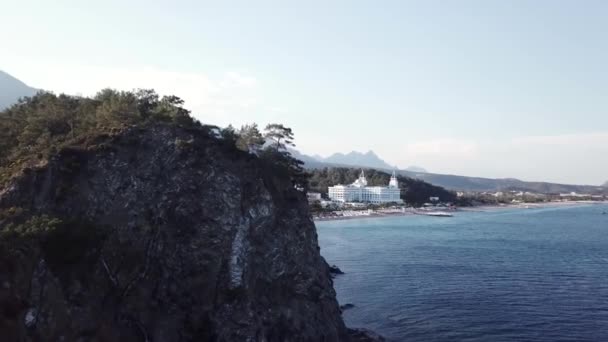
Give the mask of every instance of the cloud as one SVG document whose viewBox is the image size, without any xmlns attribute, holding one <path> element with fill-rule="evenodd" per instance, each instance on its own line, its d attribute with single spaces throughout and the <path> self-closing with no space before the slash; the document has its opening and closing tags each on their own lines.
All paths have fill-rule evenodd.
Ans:
<svg viewBox="0 0 608 342">
<path fill-rule="evenodd" d="M 268 106 L 270 107 L 266 107 L 266 111 L 267 110 L 274 113 L 285 113 L 288 111 L 285 108 L 273 106 Z"/>
<path fill-rule="evenodd" d="M 228 72 L 224 75 L 224 79 L 220 82 L 220 86 L 224 88 L 237 87 L 252 87 L 257 84 L 257 80 L 252 77 L 244 76 L 237 72 Z"/>
<path fill-rule="evenodd" d="M 436 173 L 444 173 L 501 178 L 512 177 L 528 180 L 540 180 L 566 183 L 599 184 L 606 181 L 608 169 L 608 147 L 608 132 L 595 132 L 591 133 L 578 133 L 555 135 L 522 136 L 516 138 L 497 140 L 440 139 L 408 143 L 398 155 L 399 166 L 420 165 Z"/>
<path fill-rule="evenodd" d="M 452 158 L 456 157 L 463 158 L 470 158 L 476 156 L 478 149 L 478 144 L 472 141 L 453 139 L 440 139 L 438 140 L 434 140 L 411 143 L 405 146 L 405 153 L 410 157 L 432 156 L 441 157 L 448 157 Z"/>
<path fill-rule="evenodd" d="M 539 136 L 529 136 L 514 138 L 511 143 L 516 146 L 527 145 L 558 146 L 571 146 L 575 145 L 582 146 L 593 146 L 601 144 L 608 145 L 608 132 L 597 132 L 593 133 L 573 134 Z"/>
</svg>

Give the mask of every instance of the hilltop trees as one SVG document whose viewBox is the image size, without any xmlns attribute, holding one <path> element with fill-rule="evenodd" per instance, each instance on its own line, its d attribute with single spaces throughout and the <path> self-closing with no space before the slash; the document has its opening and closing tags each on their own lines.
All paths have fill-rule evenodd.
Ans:
<svg viewBox="0 0 608 342">
<path fill-rule="evenodd" d="M 132 92 L 118 91 L 110 89 L 104 89 L 97 94 L 94 99 L 100 102 L 96 112 L 96 120 L 98 125 L 103 126 L 118 126 L 132 124 L 148 120 L 168 121 L 172 121 L 179 124 L 189 125 L 195 122 L 190 116 L 190 111 L 182 107 L 184 102 L 181 98 L 172 95 L 160 97 L 154 90 L 148 89 L 140 89 Z"/>
<path fill-rule="evenodd" d="M 0 112 L 0 181 L 26 163 L 45 158 L 62 146 L 72 143 L 90 135 L 108 133 L 132 125 L 157 121 L 170 122 L 177 125 L 193 127 L 196 123 L 190 116 L 190 112 L 182 107 L 183 101 L 175 96 L 165 96 L 161 97 L 152 90 L 140 90 L 128 92 L 104 89 L 91 98 L 65 95 L 58 95 L 48 92 L 40 92 L 33 96 L 21 99 L 18 103 Z"/>
<path fill-rule="evenodd" d="M 230 143 L 232 143 L 236 146 L 237 139 L 239 138 L 238 132 L 236 130 L 232 125 L 228 125 L 227 127 L 221 129 L 220 132 L 222 138 Z"/>
<path fill-rule="evenodd" d="M 294 147 L 295 145 L 293 142 L 293 131 L 289 128 L 281 124 L 268 124 L 265 128 L 265 132 L 264 137 L 272 142 L 272 144 L 276 151 L 283 150 L 288 146 Z"/>
<path fill-rule="evenodd" d="M 133 124 L 140 120 L 144 117 L 143 113 L 139 112 L 138 107 L 137 99 L 134 93 L 130 92 L 118 92 L 108 89 L 101 92 L 94 98 L 101 102 L 96 111 L 95 116 L 98 126 L 104 126 L 108 127 L 117 126 L 125 124 Z"/>
<path fill-rule="evenodd" d="M 236 147 L 241 150 L 253 153 L 257 153 L 262 147 L 264 143 L 264 138 L 262 134 L 259 130 L 257 124 L 253 123 L 254 124 L 243 125 L 239 130 L 237 134 L 238 136 L 236 140 Z"/>
<path fill-rule="evenodd" d="M 295 186 L 305 189 L 308 189 L 308 180 L 310 175 L 306 173 L 303 167 L 304 163 L 291 155 L 291 153 L 287 150 L 287 146 L 296 146 L 293 142 L 294 136 L 292 129 L 280 124 L 272 123 L 274 124 L 268 124 L 265 128 L 264 137 L 269 143 L 269 144 L 264 151 L 264 156 L 269 159 L 274 163 L 281 166 L 287 170 L 292 178 Z"/>
<path fill-rule="evenodd" d="M 0 113 L 0 145 L 4 159 L 8 158 L 9 154 L 25 150 L 30 151 L 47 148 L 92 132 L 101 132 L 114 128 L 155 120 L 173 122 L 182 125 L 191 125 L 195 122 L 190 116 L 190 112 L 182 107 L 184 101 L 175 96 L 165 96 L 161 98 L 152 90 L 139 90 L 132 92 L 118 91 L 110 89 L 104 89 L 91 98 L 57 95 L 47 92 L 41 92 L 32 97 L 22 99 L 19 103 L 5 110 Z"/>
<path fill-rule="evenodd" d="M 176 96 L 161 96 L 151 89 L 140 89 L 132 91 L 119 91 L 111 89 L 103 89 L 91 98 L 65 95 L 58 95 L 48 92 L 40 92 L 34 96 L 22 99 L 16 104 L 0 112 L 0 182 L 5 180 L 16 171 L 23 167 L 46 159 L 61 148 L 70 144 L 78 144 L 91 137 L 101 134 L 112 134 L 124 128 L 139 125 L 162 122 L 188 128 L 199 128 L 203 126 L 192 118 L 189 111 L 183 107 L 184 101 Z M 293 145 L 293 130 L 280 124 L 269 124 L 262 133 L 256 123 L 245 125 L 237 130 L 232 125 L 218 131 L 229 148 L 245 151 L 256 155 L 275 172 L 285 172 L 297 188 L 306 188 L 308 175 L 304 171 L 302 162 L 292 157 L 285 147 Z"/>
<path fill-rule="evenodd" d="M 257 124 L 253 123 L 244 125 L 236 131 L 231 125 L 221 130 L 222 136 L 225 140 L 232 141 L 238 149 L 244 151 L 257 155 L 268 165 L 273 168 L 274 172 L 283 172 L 290 177 L 294 185 L 299 188 L 307 189 L 309 176 L 305 171 L 303 167 L 303 162 L 293 157 L 286 147 L 289 146 L 295 146 L 293 142 L 294 136 L 292 129 L 280 124 L 268 124 L 262 134 L 259 129 Z"/>
</svg>

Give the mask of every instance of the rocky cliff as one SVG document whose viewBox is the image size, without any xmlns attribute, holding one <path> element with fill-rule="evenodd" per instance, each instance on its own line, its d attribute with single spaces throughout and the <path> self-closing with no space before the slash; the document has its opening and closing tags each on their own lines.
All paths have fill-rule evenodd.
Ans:
<svg viewBox="0 0 608 342">
<path fill-rule="evenodd" d="M 230 147 L 214 134 L 157 124 L 144 128 L 133 127 L 118 133 L 83 140 L 73 147 L 60 150 L 54 157 L 22 172 L 0 191 L 0 334 L 3 340 L 39 341 L 335 341 L 366 337 L 345 329 L 326 262 L 320 255 L 315 228 L 303 193 L 293 188 L 288 178 L 273 174 L 255 157 Z"/>
</svg>

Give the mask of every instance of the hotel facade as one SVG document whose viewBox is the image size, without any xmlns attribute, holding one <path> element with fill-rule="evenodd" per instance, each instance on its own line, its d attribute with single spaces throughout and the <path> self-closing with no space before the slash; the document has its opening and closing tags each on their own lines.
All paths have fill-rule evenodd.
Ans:
<svg viewBox="0 0 608 342">
<path fill-rule="evenodd" d="M 400 197 L 400 191 L 397 178 L 394 171 L 391 177 L 388 186 L 367 186 L 367 181 L 363 171 L 362 170 L 358 179 L 350 185 L 336 185 L 328 188 L 328 195 L 331 200 L 344 203 L 349 202 L 361 202 L 377 204 L 384 203 L 401 203 L 403 202 Z"/>
</svg>

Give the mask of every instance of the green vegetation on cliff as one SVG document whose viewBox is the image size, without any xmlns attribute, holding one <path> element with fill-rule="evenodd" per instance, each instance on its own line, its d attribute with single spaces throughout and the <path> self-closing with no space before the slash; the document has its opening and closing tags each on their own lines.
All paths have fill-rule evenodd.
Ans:
<svg viewBox="0 0 608 342">
<path fill-rule="evenodd" d="M 174 95 L 161 97 L 152 90 L 140 90 L 133 92 L 121 92 L 105 88 L 92 98 L 63 95 L 41 92 L 32 97 L 27 97 L 0 113 L 0 175 L 0 181 L 4 179 L 20 167 L 42 161 L 58 151 L 62 147 L 72 144 L 78 144 L 86 137 L 115 132 L 126 126 L 156 121 L 170 122 L 184 126 L 193 126 L 197 123 L 191 118 L 188 111 L 182 107 L 183 101 Z"/>
<path fill-rule="evenodd" d="M 0 259 L 6 258 L 11 254 L 34 250 L 36 245 L 40 246 L 45 260 L 53 267 L 60 269 L 67 268 L 86 259 L 90 255 L 96 253 L 96 249 L 103 240 L 106 230 L 93 224 L 72 219 L 64 220 L 46 215 L 32 216 L 23 222 L 19 222 L 18 213 L 13 212 L 13 217 L 6 216 L 13 219 L 0 231 Z M 0 217 L 0 223 L 4 221 Z"/>
<path fill-rule="evenodd" d="M 143 89 L 132 91 L 120 91 L 104 89 L 91 98 L 55 94 L 47 92 L 41 92 L 32 97 L 23 98 L 16 104 L 0 113 L 0 185 L 16 173 L 26 168 L 43 164 L 60 150 L 69 146 L 87 149 L 88 144 L 95 144 L 95 139 L 105 135 L 114 135 L 129 127 L 163 123 L 177 127 L 203 131 L 207 134 L 223 139 L 229 148 L 238 149 L 258 155 L 271 171 L 290 175 L 296 186 L 305 188 L 307 177 L 302 168 L 302 164 L 286 150 L 284 146 L 292 146 L 293 132 L 288 128 L 278 124 L 267 125 L 264 133 L 259 131 L 256 124 L 244 126 L 238 131 L 231 127 L 221 130 L 214 126 L 203 125 L 191 117 L 189 111 L 183 107 L 183 100 L 175 96 L 160 96 L 152 90 Z M 266 139 L 273 141 L 269 146 L 263 147 Z"/>
</svg>

